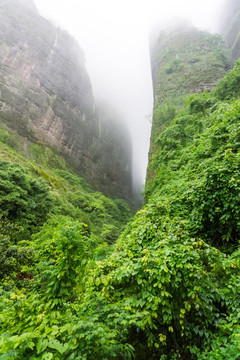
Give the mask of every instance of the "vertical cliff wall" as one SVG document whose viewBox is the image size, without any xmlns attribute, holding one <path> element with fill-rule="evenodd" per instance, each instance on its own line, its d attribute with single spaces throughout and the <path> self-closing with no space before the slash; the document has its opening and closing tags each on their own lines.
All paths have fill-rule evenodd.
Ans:
<svg viewBox="0 0 240 360">
<path fill-rule="evenodd" d="M 80 175 L 84 177 L 99 189 L 109 194 L 127 198 L 131 197 L 131 141 L 127 129 L 113 121 L 102 110 L 98 112 L 93 99 L 91 84 L 85 68 L 85 61 L 83 52 L 75 40 L 66 32 L 56 27 L 38 14 L 33 1 L 29 0 L 0 0 L 0 120 L 6 126 L 31 142 L 41 141 L 52 146 L 65 156 L 68 160 L 77 170 Z"/>
<path fill-rule="evenodd" d="M 223 13 L 220 22 L 220 31 L 223 36 L 227 46 L 230 51 L 230 57 L 232 64 L 240 57 L 240 4 L 239 0 L 228 0 L 224 6 Z"/>
<path fill-rule="evenodd" d="M 217 35 L 212 35 L 206 32 L 199 30 L 188 24 L 183 24 L 174 26 L 165 30 L 161 31 L 156 41 L 152 44 L 151 55 L 153 84 L 154 90 L 155 102 L 162 103 L 168 99 L 178 107 L 190 93 L 197 93 L 206 90 L 208 91 L 215 87 L 219 79 L 224 76 L 226 70 L 229 66 L 222 39 Z"/>
<path fill-rule="evenodd" d="M 182 23 L 161 31 L 159 35 L 152 44 L 151 49 L 152 72 L 154 95 L 154 106 L 148 170 L 147 171 L 147 180 L 148 186 L 155 177 L 155 167 L 154 158 L 158 152 L 157 138 L 175 116 L 183 105 L 185 99 L 192 93 L 199 93 L 212 90 L 226 73 L 230 66 L 227 56 L 227 52 L 224 46 L 222 38 L 218 35 L 214 35 L 198 30 L 187 23 L 181 22 Z"/>
</svg>

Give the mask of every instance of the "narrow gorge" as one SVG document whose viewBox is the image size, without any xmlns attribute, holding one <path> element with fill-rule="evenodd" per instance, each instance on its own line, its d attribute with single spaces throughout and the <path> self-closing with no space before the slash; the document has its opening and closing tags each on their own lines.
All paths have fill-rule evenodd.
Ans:
<svg viewBox="0 0 240 360">
<path fill-rule="evenodd" d="M 161 24 L 150 39 L 150 52 L 154 98 L 151 139 L 143 205 L 134 197 L 132 186 L 132 148 L 129 133 L 116 114 L 104 106 L 96 106 L 90 81 L 85 69 L 83 52 L 72 37 L 40 16 L 32 0 L 0 0 L 0 162 L 0 360 L 96 360 L 238 360 L 240 355 L 240 261 L 240 57 L 239 34 L 240 2 L 235 0 L 229 0 L 224 4 L 218 35 L 198 29 L 186 20 L 174 20 L 165 28 Z"/>
</svg>

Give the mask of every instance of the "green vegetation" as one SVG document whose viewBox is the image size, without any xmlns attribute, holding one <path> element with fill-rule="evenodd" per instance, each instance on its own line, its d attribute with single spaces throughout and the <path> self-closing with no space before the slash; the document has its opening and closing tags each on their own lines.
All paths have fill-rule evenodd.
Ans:
<svg viewBox="0 0 240 360">
<path fill-rule="evenodd" d="M 48 189 L 46 183 L 41 179 L 35 179 L 28 175 L 26 171 L 21 166 L 16 163 L 12 163 L 0 160 L 0 203 L 2 220 L 5 219 L 12 222 L 16 225 L 21 226 L 26 230 L 30 229 L 33 231 L 40 226 L 46 221 L 48 212 L 51 210 L 51 201 Z"/>
<path fill-rule="evenodd" d="M 153 198 L 164 201 L 171 217 L 176 216 L 188 219 L 193 234 L 209 240 L 212 245 L 219 247 L 224 246 L 230 247 L 235 245 L 239 235 L 239 158 L 239 126 L 238 122 L 240 109 L 238 80 L 240 75 L 238 62 L 234 70 L 221 81 L 218 87 L 209 94 L 205 93 L 191 96 L 186 102 L 184 109 L 179 113 L 166 129 L 159 134 L 155 141 L 157 145 L 153 159 L 149 167 L 155 174 L 154 180 L 148 182 L 145 192 L 147 197 L 152 194 Z"/>
<path fill-rule="evenodd" d="M 178 108 L 182 106 L 184 100 L 191 93 L 204 91 L 205 89 L 210 90 L 216 85 L 217 81 L 225 75 L 225 71 L 230 68 L 228 58 L 228 54 L 224 46 L 222 39 L 219 35 L 212 35 L 207 32 L 200 31 L 192 27 L 187 27 L 176 30 L 168 30 L 162 31 L 155 46 L 152 56 L 152 62 L 155 67 L 154 82 L 155 84 L 154 88 L 155 98 L 160 105 L 166 99 L 171 100 L 171 104 Z"/>
<path fill-rule="evenodd" d="M 123 200 L 111 200 L 97 192 L 93 192 L 84 180 L 71 173 L 67 168 L 49 170 L 21 157 L 21 166 L 4 161 L 2 167 L 5 189 L 16 187 L 5 206 L 0 241 L 0 272 L 2 283 L 0 290 L 0 359 L 15 360 L 115 359 L 186 360 L 238 360 L 240 351 L 240 332 L 239 319 L 240 297 L 240 179 L 240 101 L 239 90 L 240 60 L 233 69 L 212 92 L 192 95 L 186 100 L 184 108 L 176 114 L 170 103 L 156 109 L 154 117 L 161 127 L 153 129 L 155 142 L 150 167 L 155 176 L 148 180 L 145 192 L 146 204 L 128 224 L 114 245 L 107 245 L 113 243 L 122 223 L 127 220 L 128 210 Z M 39 225 L 36 221 L 38 215 L 29 217 L 28 210 L 34 203 L 36 196 L 41 196 L 36 209 L 39 213 Z M 15 237 L 21 224 L 29 230 L 24 237 Z M 22 205 L 19 212 L 9 211 L 13 208 L 12 197 Z M 49 187 L 41 180 L 34 175 L 43 176 Z M 48 204 L 43 225 L 43 211 Z M 9 158 L 18 154 L 8 152 Z M 34 192 L 30 186 L 35 183 Z"/>
<path fill-rule="evenodd" d="M 43 223 L 54 215 L 61 215 L 68 216 L 73 219 L 79 220 L 88 225 L 93 236 L 97 235 L 103 241 L 107 241 L 109 244 L 114 242 L 133 213 L 123 199 L 111 199 L 98 192 L 94 191 L 91 186 L 86 183 L 85 179 L 81 178 L 69 167 L 64 159 L 51 148 L 41 143 L 35 143 L 28 147 L 26 158 L 17 151 L 20 146 L 23 154 L 21 140 L 23 139 L 9 133 L 6 129 L 0 127 L 0 155 L 2 159 L 0 162 L 0 191 L 1 219 L 2 227 L 4 222 L 9 223 L 16 228 L 21 226 L 25 233 L 22 238 L 29 239 L 32 233 L 36 232 Z M 28 229 L 28 236 L 26 233 Z"/>
<path fill-rule="evenodd" d="M 112 246 L 133 212 L 122 199 L 111 199 L 93 190 L 84 179 L 73 173 L 64 160 L 54 150 L 40 143 L 36 143 L 27 147 L 27 157 L 19 154 L 17 150 L 22 148 L 21 139 L 16 135 L 9 133 L 3 126 L 0 130 L 0 153 L 2 158 L 0 162 L 0 276 L 1 280 L 0 325 L 2 336 L 0 342 L 0 359 L 34 358 L 34 352 L 29 351 L 34 341 L 38 340 L 36 354 L 37 358 L 52 359 L 57 359 L 58 350 L 64 351 L 54 334 L 46 346 L 45 334 L 51 329 L 66 323 L 66 319 L 70 316 L 68 303 L 73 305 L 84 288 L 85 270 L 89 268 L 89 261 L 95 259 L 104 259 L 112 250 Z M 15 328 L 13 332 L 14 336 L 21 333 L 23 336 L 17 341 L 6 328 L 11 324 Z M 11 311 L 11 321 L 4 324 Z M 41 349 L 49 349 L 40 356 Z M 25 334 L 24 326 L 30 330 Z M 23 319 L 28 313 L 28 319 Z"/>
<path fill-rule="evenodd" d="M 152 52 L 152 59 L 154 91 L 155 104 L 153 114 L 151 141 L 149 155 L 150 163 L 157 152 L 159 145 L 156 141 L 157 136 L 168 126 L 170 122 L 183 107 L 185 100 L 192 94 L 206 91 L 210 91 L 217 85 L 218 81 L 226 75 L 226 72 L 230 67 L 228 59 L 229 56 L 222 39 L 219 35 L 212 35 L 208 33 L 189 26 L 183 26 L 176 29 L 169 29 L 161 32 L 159 36 Z M 152 181 L 155 176 L 154 170 L 150 165 L 147 172 L 147 181 Z M 206 101 L 213 101 L 211 99 Z M 198 99 L 198 106 L 200 104 Z"/>
</svg>

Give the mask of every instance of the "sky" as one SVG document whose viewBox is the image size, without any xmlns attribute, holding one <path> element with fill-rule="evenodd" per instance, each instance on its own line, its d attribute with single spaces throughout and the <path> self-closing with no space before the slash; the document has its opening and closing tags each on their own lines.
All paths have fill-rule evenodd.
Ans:
<svg viewBox="0 0 240 360">
<path fill-rule="evenodd" d="M 94 96 L 97 101 L 103 101 L 110 104 L 128 125 L 132 137 L 133 147 L 133 165 L 134 178 L 138 178 L 142 184 L 145 179 L 151 128 L 151 116 L 153 105 L 153 99 L 148 38 L 151 27 L 174 17 L 183 17 L 189 19 L 196 27 L 213 32 L 217 32 L 217 25 L 216 21 L 219 17 L 222 4 L 224 0 L 34 0 L 41 15 L 52 21 L 58 26 L 66 30 L 75 37 L 85 54 L 86 62 L 86 67 L 92 83 Z"/>
</svg>

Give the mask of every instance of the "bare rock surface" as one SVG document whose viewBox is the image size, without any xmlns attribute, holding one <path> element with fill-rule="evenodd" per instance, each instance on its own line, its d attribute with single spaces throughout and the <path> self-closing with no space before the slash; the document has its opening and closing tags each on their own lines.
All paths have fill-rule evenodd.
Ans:
<svg viewBox="0 0 240 360">
<path fill-rule="evenodd" d="M 70 163 L 76 168 L 80 175 L 84 177 L 98 189 L 110 195 L 127 198 L 131 198 L 131 142 L 128 130 L 102 111 L 97 109 L 94 102 L 90 80 L 85 68 L 85 58 L 82 50 L 72 36 L 58 28 L 38 14 L 37 10 L 32 0 L 0 0 L 0 121 L 13 131 L 33 142 L 40 141 L 51 145 L 67 158 Z"/>
</svg>

